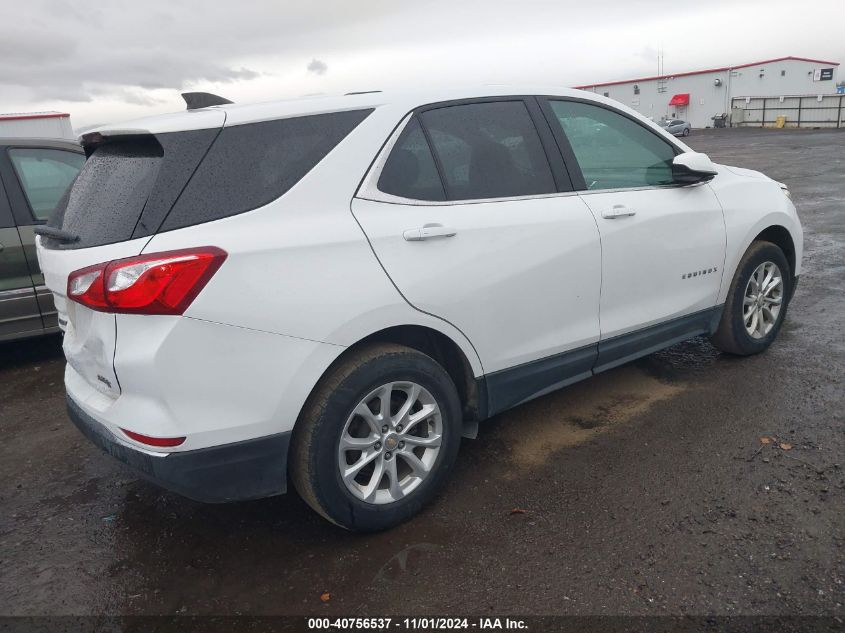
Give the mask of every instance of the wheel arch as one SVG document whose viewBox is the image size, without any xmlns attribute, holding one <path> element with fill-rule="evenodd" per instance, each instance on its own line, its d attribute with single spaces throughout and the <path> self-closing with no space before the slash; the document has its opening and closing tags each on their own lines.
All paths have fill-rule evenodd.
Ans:
<svg viewBox="0 0 845 633">
<path fill-rule="evenodd" d="M 771 225 L 756 235 L 751 241 L 751 243 L 762 241 L 770 242 L 776 245 L 784 252 L 790 267 L 790 274 L 794 276 L 796 268 L 796 252 L 795 243 L 788 229 L 781 225 Z"/>
<path fill-rule="evenodd" d="M 344 362 L 350 354 L 354 353 L 365 347 L 378 343 L 392 343 L 402 345 L 430 356 L 444 368 L 456 386 L 465 420 L 480 420 L 487 416 L 487 398 L 484 381 L 476 373 L 472 363 L 458 343 L 446 334 L 429 326 L 416 324 L 405 324 L 386 327 L 362 337 L 344 349 L 322 373 L 311 389 L 301 408 L 294 426 L 298 425 L 304 411 L 313 394 L 328 374 L 339 364 Z"/>
<path fill-rule="evenodd" d="M 800 273 L 801 259 L 803 255 L 802 232 L 800 226 L 793 222 L 791 217 L 783 213 L 770 213 L 752 226 L 728 226 L 727 243 L 727 249 L 721 286 L 717 303 L 722 304 L 726 299 L 731 282 L 744 255 L 754 242 L 765 241 L 773 243 L 783 251 L 791 268 L 790 272 L 793 279 Z"/>
</svg>

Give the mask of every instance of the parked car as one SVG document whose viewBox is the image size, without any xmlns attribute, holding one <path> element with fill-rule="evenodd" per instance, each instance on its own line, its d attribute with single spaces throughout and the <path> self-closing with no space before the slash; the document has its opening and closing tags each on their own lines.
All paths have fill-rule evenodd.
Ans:
<svg viewBox="0 0 845 633">
<path fill-rule="evenodd" d="M 60 331 L 51 292 L 46 288 L 36 257 L 34 228 L 46 221 L 75 178 L 85 160 L 81 146 L 75 142 L 56 140 L 17 138 L 0 139 L 0 342 Z"/>
<path fill-rule="evenodd" d="M 213 503 L 285 493 L 289 478 L 306 502 L 327 519 L 350 530 L 379 530 L 407 520 L 434 496 L 456 462 L 461 437 L 474 435 L 479 421 L 544 394 L 691 337 L 708 334 L 719 349 L 739 356 L 763 352 L 778 334 L 801 269 L 802 229 L 785 187 L 757 172 L 714 164 L 635 112 L 609 99 L 572 90 L 523 88 L 362 94 L 253 105 L 219 105 L 107 127 L 82 137 L 89 158 L 56 220 L 40 230 L 39 258 L 63 321 L 68 411 L 72 420 L 95 444 L 159 484 L 194 499 Z"/>
<path fill-rule="evenodd" d="M 690 123 L 679 119 L 662 119 L 657 123 L 669 133 L 675 136 L 680 136 L 687 137 L 691 132 L 691 127 Z"/>
</svg>

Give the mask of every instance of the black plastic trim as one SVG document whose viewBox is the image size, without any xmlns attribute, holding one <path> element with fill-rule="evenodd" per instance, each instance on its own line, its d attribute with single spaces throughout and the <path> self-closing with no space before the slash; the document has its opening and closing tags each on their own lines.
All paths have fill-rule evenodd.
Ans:
<svg viewBox="0 0 845 633">
<path fill-rule="evenodd" d="M 180 94 L 186 103 L 186 110 L 192 110 L 215 106 L 233 104 L 231 100 L 225 98 L 211 93 L 203 92 L 188 92 Z"/>
<path fill-rule="evenodd" d="M 598 373 L 602 372 L 696 336 L 715 332 L 721 317 L 723 305 L 708 309 L 674 319 L 600 342 L 598 348 L 598 356 L 593 372 Z"/>
<path fill-rule="evenodd" d="M 262 498 L 285 493 L 287 484 L 286 475 L 288 449 L 291 433 L 287 432 L 215 447 L 172 453 L 163 457 L 150 455 L 118 442 L 110 431 L 82 410 L 68 394 L 67 399 L 68 415 L 76 427 L 99 448 L 125 464 L 146 479 L 196 501 L 208 503 L 219 503 Z"/>
<path fill-rule="evenodd" d="M 479 419 L 486 418 L 599 373 L 699 335 L 709 335 L 716 332 L 724 307 L 720 305 L 590 345 L 488 374 L 478 381 L 480 399 L 487 404 L 486 409 L 479 407 Z"/>
<path fill-rule="evenodd" d="M 488 405 L 487 414 L 491 416 L 532 399 L 546 394 L 573 383 L 591 376 L 591 371 L 597 356 L 597 344 L 592 344 L 587 346 L 489 374 L 485 376 Z"/>
</svg>

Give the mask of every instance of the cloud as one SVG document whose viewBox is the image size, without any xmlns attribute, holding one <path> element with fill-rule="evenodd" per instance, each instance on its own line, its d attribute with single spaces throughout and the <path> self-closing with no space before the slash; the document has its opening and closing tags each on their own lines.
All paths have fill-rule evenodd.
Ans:
<svg viewBox="0 0 845 633">
<path fill-rule="evenodd" d="M 328 67 L 326 63 L 315 58 L 307 65 L 307 71 L 319 75 L 324 75 L 327 71 Z"/>
<path fill-rule="evenodd" d="M 392 0 L 285 2 L 274 0 L 241 0 L 235 12 L 228 3 L 193 0 L 146 0 L 142 2 L 92 2 L 88 0 L 30 0 L 15 3 L 14 18 L 0 22 L 0 110 L 68 109 L 77 124 L 137 117 L 182 106 L 178 93 L 185 90 L 221 91 L 238 103 L 299 95 L 314 90 L 313 76 L 319 76 L 322 92 L 339 92 L 406 85 L 519 82 L 572 85 L 654 73 L 657 46 L 664 50 L 667 73 L 786 55 L 801 55 L 842 61 L 845 51 L 835 20 L 819 22 L 816 16 L 839 14 L 841 0 L 812 0 L 812 9 L 782 21 L 782 13 L 793 8 L 787 0 L 765 0 L 755 0 L 737 5 L 734 0 L 712 0 L 706 4 L 681 2 L 668 11 L 665 0 L 596 0 L 590 3 L 563 3 L 558 0 L 430 0 L 420 4 Z M 713 33 L 718 33 L 719 47 L 713 47 Z M 753 19 L 756 29 L 749 31 L 747 25 Z M 324 59 L 332 59 L 331 74 Z M 310 57 L 318 49 L 321 59 Z"/>
</svg>

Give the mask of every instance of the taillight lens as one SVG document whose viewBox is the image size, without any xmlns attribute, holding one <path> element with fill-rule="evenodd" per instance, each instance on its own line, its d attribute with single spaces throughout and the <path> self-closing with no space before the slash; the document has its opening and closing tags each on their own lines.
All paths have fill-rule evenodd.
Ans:
<svg viewBox="0 0 845 633">
<path fill-rule="evenodd" d="M 95 310 L 118 313 L 179 315 L 183 313 L 222 264 L 227 256 L 226 252 L 216 247 L 202 247 L 167 252 L 153 253 L 125 259 L 116 260 L 78 270 L 69 275 L 67 291 L 68 298 Z"/>
</svg>

